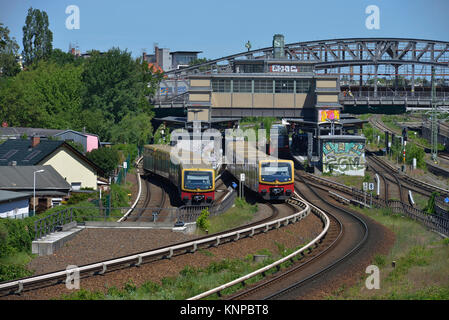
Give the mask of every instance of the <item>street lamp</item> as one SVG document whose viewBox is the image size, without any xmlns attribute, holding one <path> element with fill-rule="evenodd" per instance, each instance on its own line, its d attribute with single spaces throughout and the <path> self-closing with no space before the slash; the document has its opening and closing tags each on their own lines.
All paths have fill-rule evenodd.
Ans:
<svg viewBox="0 0 449 320">
<path fill-rule="evenodd" d="M 33 215 L 35 215 L 35 198 L 36 198 L 35 194 L 36 178 L 36 173 L 41 173 L 45 171 L 46 170 L 41 169 L 41 170 L 34 171 L 33 176 L 34 180 L 33 181 Z"/>
</svg>

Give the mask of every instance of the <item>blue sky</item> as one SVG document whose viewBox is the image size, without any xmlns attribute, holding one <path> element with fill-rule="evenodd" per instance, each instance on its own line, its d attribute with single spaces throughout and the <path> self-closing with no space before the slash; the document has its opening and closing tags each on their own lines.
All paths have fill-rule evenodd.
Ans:
<svg viewBox="0 0 449 320">
<path fill-rule="evenodd" d="M 275 1 L 225 0 L 157 1 L 149 0 L 145 1 L 131 0 L 126 1 L 84 0 L 0 0 L 0 22 L 6 24 L 22 49 L 22 30 L 28 8 L 33 7 L 47 12 L 53 34 L 53 46 L 67 52 L 70 42 L 78 44 L 82 52 L 92 49 L 104 51 L 114 46 L 131 51 L 136 58 L 145 48 L 147 53 L 153 52 L 153 43 L 175 50 L 191 50 L 204 51 L 199 57 L 216 58 L 245 51 L 244 44 L 250 39 L 253 49 L 270 46 L 273 34 L 279 33 L 284 34 L 286 43 L 324 39 L 358 37 L 396 37 L 417 38 L 449 41 L 449 0 L 350 0 L 346 1 L 326 0 L 293 0 Z M 365 8 L 370 5 L 377 5 L 380 10 L 380 30 L 368 30 L 365 26 L 366 15 Z M 69 30 L 65 27 L 68 15 L 65 11 L 68 5 L 77 5 L 80 11 L 80 30 Z"/>
</svg>

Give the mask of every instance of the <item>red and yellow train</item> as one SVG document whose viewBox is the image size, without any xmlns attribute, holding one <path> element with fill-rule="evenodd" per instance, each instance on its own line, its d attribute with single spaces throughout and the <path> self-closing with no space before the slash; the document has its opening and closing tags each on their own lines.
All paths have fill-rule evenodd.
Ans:
<svg viewBox="0 0 449 320">
<path fill-rule="evenodd" d="M 215 180 L 218 169 L 213 169 L 211 165 L 205 163 L 198 159 L 195 153 L 183 150 L 180 155 L 175 154 L 171 155 L 172 147 L 168 145 L 148 145 L 144 146 L 143 163 L 144 170 L 160 176 L 166 179 L 172 183 L 177 187 L 181 200 L 186 204 L 197 205 L 210 203 L 215 200 Z"/>
<path fill-rule="evenodd" d="M 226 168 L 238 181 L 243 173 L 245 176 L 244 185 L 258 194 L 263 198 L 267 200 L 285 200 L 291 197 L 294 192 L 294 163 L 290 160 L 283 160 L 270 156 L 254 147 L 250 145 L 245 141 L 236 141 L 226 146 L 233 148 L 233 159 L 229 159 Z"/>
</svg>

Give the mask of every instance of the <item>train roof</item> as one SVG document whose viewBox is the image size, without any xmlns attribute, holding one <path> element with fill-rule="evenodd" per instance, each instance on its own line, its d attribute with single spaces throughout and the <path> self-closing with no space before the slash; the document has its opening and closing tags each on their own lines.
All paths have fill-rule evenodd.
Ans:
<svg viewBox="0 0 449 320">
<path fill-rule="evenodd" d="M 280 161 L 284 161 L 282 160 L 267 154 L 263 152 L 258 149 L 252 144 L 250 144 L 246 141 L 235 141 L 233 145 L 234 150 L 236 155 L 236 159 L 239 159 L 240 162 L 244 159 L 249 160 L 248 162 L 256 162 L 261 160 Z"/>
<path fill-rule="evenodd" d="M 178 161 L 182 163 L 182 167 L 186 169 L 213 169 L 211 164 L 203 161 L 200 153 L 193 152 L 183 149 L 181 154 L 171 154 L 173 147 L 169 145 L 157 144 L 151 145 L 145 145 L 144 148 L 163 153 L 170 154 L 170 157 L 175 157 Z"/>
</svg>

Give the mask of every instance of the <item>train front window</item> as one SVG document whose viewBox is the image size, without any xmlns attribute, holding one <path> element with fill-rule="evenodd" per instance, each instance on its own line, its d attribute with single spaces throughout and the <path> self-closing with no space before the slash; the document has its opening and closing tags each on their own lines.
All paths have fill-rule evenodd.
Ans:
<svg viewBox="0 0 449 320">
<path fill-rule="evenodd" d="M 266 162 L 261 164 L 261 177 L 262 181 L 271 182 L 277 181 L 284 182 L 291 181 L 292 175 L 292 171 L 291 164 L 286 162 Z"/>
<path fill-rule="evenodd" d="M 212 188 L 213 183 L 212 172 L 202 171 L 185 171 L 184 174 L 184 187 L 185 189 L 194 190 L 207 190 Z"/>
</svg>

